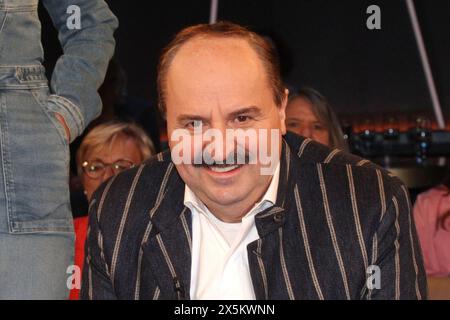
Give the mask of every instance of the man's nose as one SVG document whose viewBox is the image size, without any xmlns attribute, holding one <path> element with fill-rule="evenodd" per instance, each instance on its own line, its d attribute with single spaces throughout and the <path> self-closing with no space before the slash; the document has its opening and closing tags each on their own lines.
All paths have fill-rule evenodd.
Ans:
<svg viewBox="0 0 450 320">
<path fill-rule="evenodd" d="M 231 129 L 227 128 L 224 124 L 219 124 L 210 128 L 217 131 L 213 139 L 209 139 L 205 146 L 211 145 L 208 148 L 209 152 L 208 152 L 213 160 L 218 162 L 225 161 L 228 155 L 229 154 L 234 152 L 235 145 L 235 141 L 234 136 Z M 227 130 L 228 132 L 228 138 L 227 135 Z M 220 141 L 216 140 L 220 139 Z"/>
</svg>

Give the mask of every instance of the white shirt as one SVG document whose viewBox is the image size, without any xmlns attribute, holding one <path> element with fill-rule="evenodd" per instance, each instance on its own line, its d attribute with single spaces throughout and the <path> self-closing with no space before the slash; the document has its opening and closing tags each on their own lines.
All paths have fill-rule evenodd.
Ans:
<svg viewBox="0 0 450 320">
<path fill-rule="evenodd" d="M 269 186 L 261 201 L 256 204 L 242 219 L 241 223 L 226 223 L 216 218 L 209 210 L 195 195 L 189 187 L 185 184 L 184 204 L 191 210 L 192 218 L 192 252 L 190 297 L 194 300 L 204 300 L 208 299 L 215 300 L 254 300 L 255 296 L 250 273 L 247 251 L 247 245 L 259 238 L 254 219 L 256 214 L 272 206 L 276 202 L 279 179 L 279 163 Z"/>
</svg>

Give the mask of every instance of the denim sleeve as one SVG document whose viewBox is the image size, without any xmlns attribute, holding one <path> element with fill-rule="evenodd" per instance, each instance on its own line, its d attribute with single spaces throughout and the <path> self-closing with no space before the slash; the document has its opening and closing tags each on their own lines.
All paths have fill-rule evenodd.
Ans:
<svg viewBox="0 0 450 320">
<path fill-rule="evenodd" d="M 49 110 L 59 113 L 63 116 L 70 130 L 71 141 L 80 135 L 88 124 L 100 114 L 102 103 L 97 91 L 103 81 L 109 61 L 114 53 L 115 42 L 113 34 L 118 25 L 118 21 L 104 0 L 43 0 L 44 5 L 49 13 L 54 24 L 58 31 L 60 42 L 64 53 L 57 61 L 51 80 L 51 94 L 48 100 Z M 74 5 L 79 8 L 80 18 L 79 28 L 68 23 L 68 19 L 76 12 L 67 9 Z"/>
<path fill-rule="evenodd" d="M 100 193 L 96 193 L 91 203 L 89 211 L 89 224 L 87 237 L 85 245 L 85 259 L 83 268 L 81 289 L 80 296 L 80 300 L 116 300 L 117 298 L 113 288 L 113 286 L 109 276 L 109 268 L 105 260 L 105 257 L 102 245 L 103 241 L 103 236 L 100 229 L 97 211 L 97 195 Z"/>
<path fill-rule="evenodd" d="M 375 237 L 372 252 L 378 259 L 375 259 L 381 279 L 379 288 L 374 288 L 368 292 L 366 298 L 371 299 L 380 299 L 385 300 L 389 299 L 404 300 L 427 299 L 427 284 L 422 255 L 412 214 L 412 210 L 407 188 L 402 184 L 398 183 L 394 188 L 393 195 L 381 220 Z"/>
</svg>

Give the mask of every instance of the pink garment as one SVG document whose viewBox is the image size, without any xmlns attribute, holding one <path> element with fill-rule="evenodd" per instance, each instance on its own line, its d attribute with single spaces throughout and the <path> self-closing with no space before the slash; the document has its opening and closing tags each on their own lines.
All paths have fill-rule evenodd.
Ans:
<svg viewBox="0 0 450 320">
<path fill-rule="evenodd" d="M 432 276 L 439 276 L 446 277 L 450 276 L 450 217 L 448 214 L 450 211 L 450 190 L 446 187 L 442 185 L 431 189 L 419 195 L 414 206 L 414 218 L 424 258 L 424 261 L 427 275 Z M 444 229 L 441 223 L 443 215 L 446 216 Z"/>
</svg>

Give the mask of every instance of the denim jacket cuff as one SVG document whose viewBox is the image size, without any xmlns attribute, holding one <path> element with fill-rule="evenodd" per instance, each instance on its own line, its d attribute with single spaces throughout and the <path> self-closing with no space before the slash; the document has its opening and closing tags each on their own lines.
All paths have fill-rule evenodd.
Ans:
<svg viewBox="0 0 450 320">
<path fill-rule="evenodd" d="M 71 142 L 83 132 L 84 128 L 84 120 L 79 108 L 79 107 L 66 98 L 56 95 L 50 95 L 48 99 L 48 109 L 53 112 L 59 113 L 64 119 L 69 129 L 70 133 L 70 138 Z"/>
</svg>

